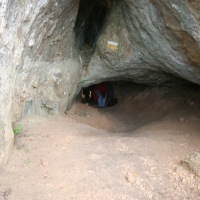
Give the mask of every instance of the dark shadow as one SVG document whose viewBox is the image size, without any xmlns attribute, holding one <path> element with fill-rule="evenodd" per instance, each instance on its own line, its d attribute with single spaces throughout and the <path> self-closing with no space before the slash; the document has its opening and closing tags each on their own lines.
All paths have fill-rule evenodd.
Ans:
<svg viewBox="0 0 200 200">
<path fill-rule="evenodd" d="M 78 12 L 77 19 L 75 25 L 75 34 L 78 46 L 81 51 L 85 44 L 86 45 L 91 48 L 94 49 L 96 44 L 97 39 L 100 34 L 101 31 L 106 18 L 107 12 L 109 8 L 107 6 L 106 2 L 101 0 L 80 0 L 79 10 Z"/>
</svg>

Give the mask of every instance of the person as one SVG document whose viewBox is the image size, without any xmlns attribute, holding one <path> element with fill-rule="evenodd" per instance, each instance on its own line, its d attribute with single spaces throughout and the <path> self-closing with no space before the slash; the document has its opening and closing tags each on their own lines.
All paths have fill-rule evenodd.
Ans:
<svg viewBox="0 0 200 200">
<path fill-rule="evenodd" d="M 93 85 L 86 87 L 82 89 L 82 92 L 83 96 L 81 96 L 81 102 L 84 103 L 93 103 L 92 94 L 94 87 L 94 85 Z"/>
<path fill-rule="evenodd" d="M 108 82 L 103 82 L 101 83 L 87 87 L 88 88 L 83 88 L 82 92 L 84 96 L 84 99 L 82 99 L 82 103 L 89 103 L 90 105 L 97 104 L 99 108 L 103 108 L 107 106 L 109 106 L 107 107 L 113 106 L 118 103 L 118 102 L 117 98 L 114 98 L 113 88 L 111 84 Z"/>
<path fill-rule="evenodd" d="M 82 102 L 85 103 L 89 103 L 91 99 L 90 98 L 90 89 L 88 86 L 86 89 L 85 87 L 82 91 L 83 94 L 85 98 L 84 97 L 84 101 L 82 98 Z"/>
<path fill-rule="evenodd" d="M 106 107 L 106 103 L 108 94 L 108 85 L 105 83 L 99 83 L 101 84 L 94 85 L 94 88 L 92 92 L 92 97 L 94 102 L 97 103 L 99 108 L 102 108 Z"/>
</svg>

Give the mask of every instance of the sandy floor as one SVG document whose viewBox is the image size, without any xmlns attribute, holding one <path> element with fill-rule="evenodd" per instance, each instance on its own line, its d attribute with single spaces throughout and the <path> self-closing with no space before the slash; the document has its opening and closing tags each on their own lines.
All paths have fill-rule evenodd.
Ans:
<svg viewBox="0 0 200 200">
<path fill-rule="evenodd" d="M 13 153 L 9 162 L 0 172 L 0 200 L 133 200 L 142 199 L 196 200 L 200 199 L 200 179 L 181 165 L 179 161 L 189 154 L 200 150 L 200 108 L 199 89 L 189 88 L 182 90 L 163 88 L 155 88 L 151 89 L 135 86 L 128 88 L 121 86 L 121 90 L 117 93 L 119 104 L 111 108 L 99 109 L 77 102 L 67 114 L 59 117 L 43 118 L 33 117 L 24 119 L 21 123 L 23 124 L 23 134 L 16 137 Z"/>
</svg>

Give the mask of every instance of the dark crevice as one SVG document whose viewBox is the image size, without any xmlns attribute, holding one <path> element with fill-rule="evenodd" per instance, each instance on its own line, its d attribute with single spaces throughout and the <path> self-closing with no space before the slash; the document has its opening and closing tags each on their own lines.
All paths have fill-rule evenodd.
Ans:
<svg viewBox="0 0 200 200">
<path fill-rule="evenodd" d="M 76 43 L 81 53 L 81 55 L 85 65 L 88 65 L 90 61 L 96 46 L 97 40 L 101 32 L 111 5 L 110 0 L 80 0 L 79 10 L 78 12 L 77 19 L 75 25 L 75 31 Z"/>
<path fill-rule="evenodd" d="M 94 48 L 98 37 L 105 20 L 107 12 L 107 8 L 103 1 L 97 0 L 81 0 L 80 3 L 77 19 L 75 25 L 75 33 L 79 48 L 82 49 L 84 45 L 88 45 L 89 47 Z"/>
</svg>

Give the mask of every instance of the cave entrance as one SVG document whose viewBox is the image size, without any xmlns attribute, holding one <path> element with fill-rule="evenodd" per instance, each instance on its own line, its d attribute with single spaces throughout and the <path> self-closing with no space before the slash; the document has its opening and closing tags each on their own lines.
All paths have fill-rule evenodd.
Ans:
<svg viewBox="0 0 200 200">
<path fill-rule="evenodd" d="M 77 18 L 75 24 L 75 31 L 76 43 L 81 53 L 81 55 L 85 62 L 83 64 L 88 65 L 90 61 L 96 46 L 97 40 L 101 32 L 107 16 L 111 8 L 112 2 L 111 0 L 80 0 L 80 3 Z"/>
<path fill-rule="evenodd" d="M 184 122 L 191 119 L 200 117 L 199 113 L 200 97 L 200 88 L 199 86 L 182 80 L 178 81 L 169 82 L 162 85 L 150 85 L 140 84 L 127 80 L 118 80 L 114 81 L 109 81 L 113 88 L 113 96 L 119 101 L 113 106 L 107 106 L 103 108 L 98 108 L 97 101 L 95 104 L 90 102 L 81 101 L 82 92 L 79 94 L 75 103 L 69 112 L 69 116 L 75 117 L 77 121 L 88 124 L 95 127 L 95 128 L 106 129 L 112 132 L 121 132 L 123 135 L 143 127 L 147 127 L 150 123 L 156 123 L 160 124 L 165 118 L 167 123 Z M 83 88 L 94 87 L 94 83 Z"/>
</svg>

